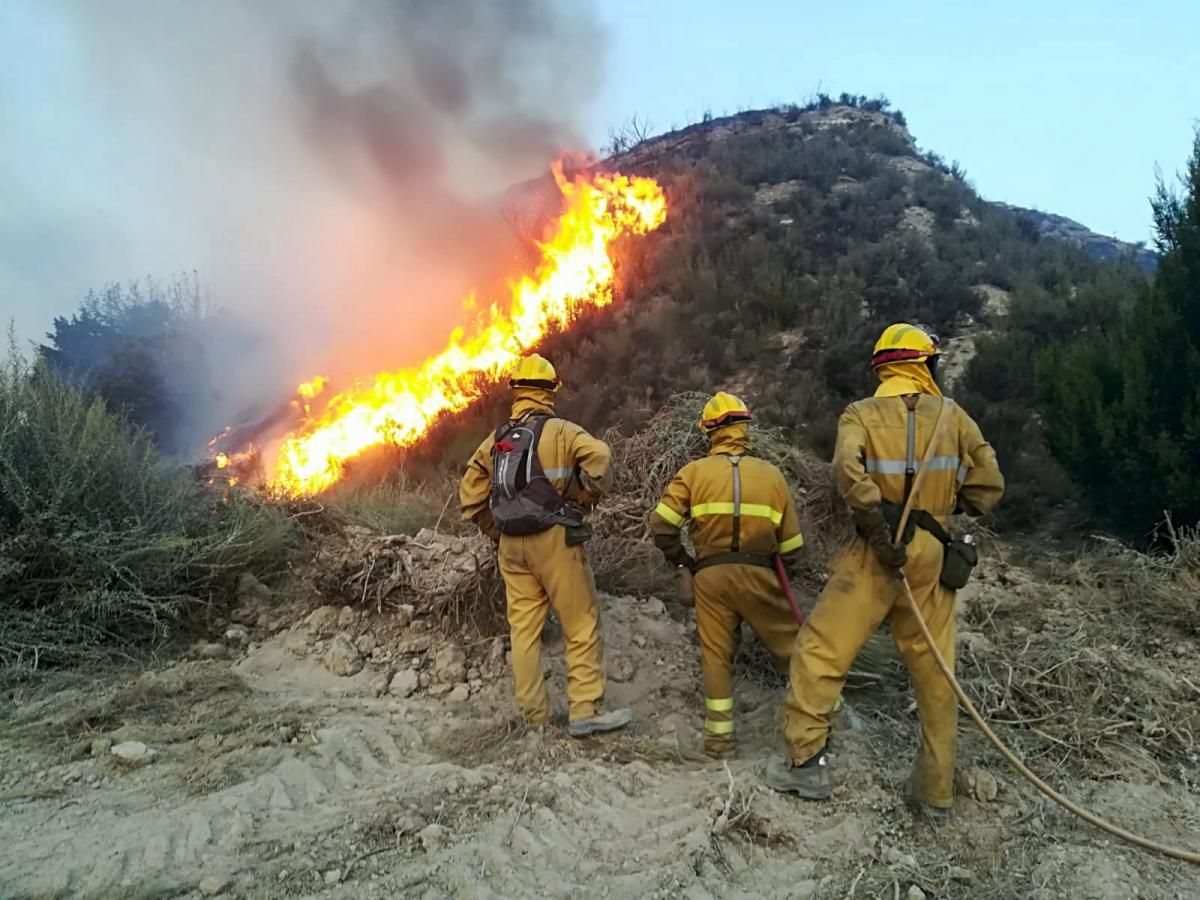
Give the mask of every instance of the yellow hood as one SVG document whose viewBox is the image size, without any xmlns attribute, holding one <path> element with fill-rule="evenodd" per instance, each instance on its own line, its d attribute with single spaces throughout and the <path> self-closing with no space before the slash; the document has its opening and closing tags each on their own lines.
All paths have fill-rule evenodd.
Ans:
<svg viewBox="0 0 1200 900">
<path fill-rule="evenodd" d="M 517 420 L 527 415 L 534 413 L 554 414 L 554 395 L 552 391 L 540 388 L 518 387 L 513 390 L 513 400 L 510 415 L 510 420 Z"/>
<path fill-rule="evenodd" d="M 720 454 L 738 456 L 746 455 L 750 451 L 749 424 L 745 421 L 717 429 L 709 435 L 710 441 L 709 456 Z"/>
<path fill-rule="evenodd" d="M 881 383 L 875 393 L 875 397 L 888 397 L 912 394 L 925 394 L 941 397 L 942 393 L 924 361 L 910 361 L 889 363 L 879 367 L 876 371 Z"/>
</svg>

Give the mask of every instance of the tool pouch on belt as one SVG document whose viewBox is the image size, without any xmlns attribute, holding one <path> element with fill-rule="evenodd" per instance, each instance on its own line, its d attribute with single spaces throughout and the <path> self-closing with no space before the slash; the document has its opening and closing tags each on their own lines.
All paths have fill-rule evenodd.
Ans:
<svg viewBox="0 0 1200 900">
<path fill-rule="evenodd" d="M 568 547 L 580 546 L 590 540 L 593 534 L 591 526 L 585 522 L 577 525 L 569 525 L 565 526 L 565 542 Z"/>
<path fill-rule="evenodd" d="M 909 526 L 915 525 L 928 532 L 944 546 L 943 560 L 939 578 L 940 583 L 949 589 L 957 591 L 966 585 L 978 560 L 978 551 L 975 545 L 964 540 L 952 537 L 934 516 L 924 510 L 915 509 L 910 515 Z"/>
</svg>

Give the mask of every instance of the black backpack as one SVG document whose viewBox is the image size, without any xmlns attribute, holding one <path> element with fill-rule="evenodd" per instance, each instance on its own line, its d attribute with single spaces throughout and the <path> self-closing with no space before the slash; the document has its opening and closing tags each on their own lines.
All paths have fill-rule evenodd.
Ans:
<svg viewBox="0 0 1200 900">
<path fill-rule="evenodd" d="M 538 457 L 537 448 L 545 424 L 549 416 L 538 415 L 514 422 L 510 421 L 497 428 L 491 452 L 492 462 L 492 479 L 489 507 L 494 523 L 501 534 L 512 536 L 525 536 L 543 532 L 556 525 L 577 526 L 583 523 L 582 513 L 567 503 L 547 477 Z"/>
</svg>

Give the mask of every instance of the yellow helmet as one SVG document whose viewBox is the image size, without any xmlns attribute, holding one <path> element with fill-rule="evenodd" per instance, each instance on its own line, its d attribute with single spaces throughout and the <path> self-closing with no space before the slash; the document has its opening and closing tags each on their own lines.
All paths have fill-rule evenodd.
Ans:
<svg viewBox="0 0 1200 900">
<path fill-rule="evenodd" d="M 718 392 L 707 402 L 702 412 L 700 422 L 701 429 L 706 432 L 711 432 L 728 425 L 751 421 L 751 414 L 745 403 L 739 398 L 725 392 Z"/>
<path fill-rule="evenodd" d="M 519 361 L 510 378 L 510 387 L 514 388 L 523 387 L 528 387 L 554 391 L 559 389 L 560 383 L 553 365 L 539 354 L 530 354 Z"/>
<path fill-rule="evenodd" d="M 939 354 L 939 338 L 916 326 L 905 323 L 896 323 L 884 330 L 874 347 L 871 364 L 873 369 L 889 363 L 912 361 L 926 361 Z"/>
</svg>

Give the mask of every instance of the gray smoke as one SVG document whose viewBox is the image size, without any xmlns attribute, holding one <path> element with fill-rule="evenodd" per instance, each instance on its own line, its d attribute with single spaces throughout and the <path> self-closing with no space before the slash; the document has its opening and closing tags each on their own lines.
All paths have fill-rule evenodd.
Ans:
<svg viewBox="0 0 1200 900">
<path fill-rule="evenodd" d="M 200 424 L 258 400 L 267 402 L 318 371 L 344 378 L 414 363 L 444 345 L 448 330 L 464 318 L 459 301 L 471 290 L 500 288 L 520 249 L 493 201 L 508 184 L 541 174 L 557 153 L 582 147 L 579 127 L 599 86 L 604 43 L 589 4 L 568 0 L 215 0 L 204 3 L 156 0 L 10 0 L 8 38 L 28 47 L 0 46 L 0 133 L 17 136 L 0 149 L 0 304 L 29 331 L 75 309 L 88 289 L 112 281 L 197 269 L 214 302 L 232 309 L 263 334 L 254 351 L 229 354 L 221 409 L 195 411 Z"/>
</svg>

